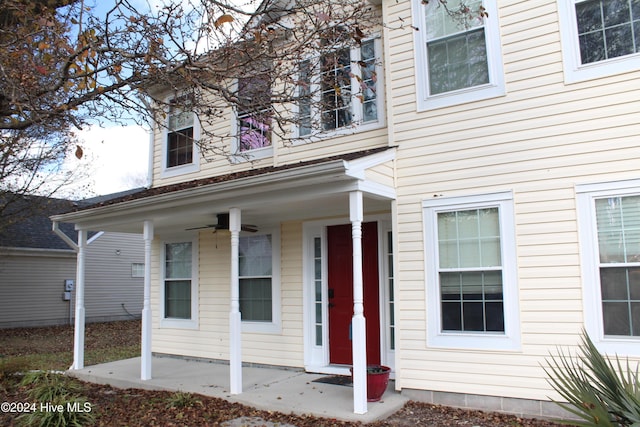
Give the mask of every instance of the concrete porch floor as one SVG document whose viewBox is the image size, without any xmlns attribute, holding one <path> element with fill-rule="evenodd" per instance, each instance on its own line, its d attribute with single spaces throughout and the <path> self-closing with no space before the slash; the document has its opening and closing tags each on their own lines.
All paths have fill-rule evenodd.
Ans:
<svg viewBox="0 0 640 427">
<path fill-rule="evenodd" d="M 408 399 L 393 389 L 394 382 L 390 380 L 390 384 L 380 402 L 368 402 L 368 413 L 361 415 L 353 414 L 353 387 L 347 386 L 319 383 L 312 381 L 327 375 L 306 373 L 301 371 L 281 369 L 274 367 L 243 367 L 243 393 L 238 395 L 229 395 L 229 368 L 227 364 L 170 357 L 160 357 L 154 356 L 152 360 L 152 379 L 144 381 L 140 379 L 140 357 L 86 367 L 84 369 L 67 371 L 70 375 L 89 382 L 109 385 L 120 388 L 135 388 L 189 392 L 226 399 L 260 409 L 287 413 L 304 414 L 366 423 L 383 419 L 400 409 Z"/>
</svg>

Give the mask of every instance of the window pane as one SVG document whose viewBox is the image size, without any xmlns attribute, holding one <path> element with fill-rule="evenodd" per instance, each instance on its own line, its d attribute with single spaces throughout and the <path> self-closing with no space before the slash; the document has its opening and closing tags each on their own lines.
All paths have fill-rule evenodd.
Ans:
<svg viewBox="0 0 640 427">
<path fill-rule="evenodd" d="M 272 119 L 270 79 L 268 75 L 261 75 L 248 78 L 238 79 L 238 97 L 239 101 L 237 106 L 239 127 L 239 147 L 240 151 L 244 151 L 271 146 L 271 123 Z"/>
<path fill-rule="evenodd" d="M 640 315 L 640 267 L 628 268 L 618 267 L 616 268 L 601 268 L 600 273 L 601 291 L 603 306 L 603 317 L 605 334 L 618 335 L 640 335 L 638 320 Z M 620 312 L 613 312 L 616 310 Z"/>
<path fill-rule="evenodd" d="M 168 318 L 191 319 L 191 280 L 170 280 L 165 282 L 165 317 Z"/>
<path fill-rule="evenodd" d="M 240 299 L 239 297 L 241 316 L 242 320 L 249 321 L 258 321 L 271 322 L 272 318 L 272 290 L 270 278 L 255 278 L 251 279 L 240 279 Z"/>
<path fill-rule="evenodd" d="M 181 130 L 168 133 L 167 138 L 168 138 L 167 145 L 167 167 L 179 166 L 180 165 L 193 163 L 193 127 L 189 127 Z"/>
<path fill-rule="evenodd" d="M 489 208 L 450 212 L 438 213 L 438 239 L 440 268 L 446 268 L 501 267 L 501 248 L 499 230 L 498 208 Z"/>
<path fill-rule="evenodd" d="M 628 197 L 614 197 L 595 200 L 600 258 L 600 262 L 609 263 L 640 262 L 640 196 L 632 196 Z"/>
<path fill-rule="evenodd" d="M 270 276 L 272 273 L 272 256 L 271 235 L 257 235 L 255 236 L 241 236 L 239 242 L 239 266 L 240 276 Z"/>
<path fill-rule="evenodd" d="M 183 242 L 181 243 L 171 243 L 165 245 L 165 278 L 191 278 L 192 271 L 192 267 L 191 263 L 192 259 L 192 246 L 191 242 Z"/>
<path fill-rule="evenodd" d="M 352 123 L 351 102 L 351 70 L 350 49 L 340 49 L 325 55 L 321 59 L 321 115 L 323 130 L 331 130 L 346 126 Z"/>
<path fill-rule="evenodd" d="M 485 84 L 489 82 L 488 64 L 484 28 L 480 28 L 469 32 L 440 39 L 431 42 L 427 42 L 428 68 L 430 91 L 432 95 Z"/>
<path fill-rule="evenodd" d="M 584 2 L 576 3 L 576 12 L 578 33 L 580 45 L 581 61 L 585 64 L 622 56 L 638 52 L 638 34 L 636 34 L 639 7 L 637 0 L 593 0 Z"/>
<path fill-rule="evenodd" d="M 311 63 L 308 59 L 300 63 L 299 69 L 298 98 L 299 96 L 298 107 L 299 122 L 298 127 L 300 136 L 310 135 L 312 122 L 311 107 L 312 98 L 311 91 L 311 74 L 312 72 Z"/>
<path fill-rule="evenodd" d="M 377 121 L 377 105 L 376 101 L 377 95 L 377 80 L 375 59 L 375 45 L 373 40 L 362 43 L 360 50 L 361 52 L 361 59 L 359 63 L 361 71 L 361 76 L 362 80 L 360 86 L 362 93 L 360 101 L 363 105 L 363 122 L 373 121 Z"/>
<path fill-rule="evenodd" d="M 615 335 L 630 336 L 629 308 L 627 303 L 613 302 L 603 302 L 603 317 L 604 331 L 605 335 Z"/>
<path fill-rule="evenodd" d="M 504 323 L 502 275 L 500 271 L 489 271 L 481 272 L 440 273 L 440 278 L 442 321 L 442 331 L 467 331 L 504 332 Z"/>
<path fill-rule="evenodd" d="M 600 272 L 601 288 L 602 300 L 628 300 L 629 296 L 627 278 L 627 272 L 625 268 L 602 268 Z"/>
</svg>

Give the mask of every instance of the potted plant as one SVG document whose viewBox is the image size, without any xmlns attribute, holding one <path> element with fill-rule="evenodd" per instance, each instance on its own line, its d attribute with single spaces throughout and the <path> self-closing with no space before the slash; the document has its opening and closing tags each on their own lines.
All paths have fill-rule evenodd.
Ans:
<svg viewBox="0 0 640 427">
<path fill-rule="evenodd" d="M 367 365 L 367 402 L 374 402 L 379 401 L 386 390 L 388 384 L 391 368 L 383 365 Z M 353 376 L 353 368 L 350 368 L 352 374 Z"/>
</svg>

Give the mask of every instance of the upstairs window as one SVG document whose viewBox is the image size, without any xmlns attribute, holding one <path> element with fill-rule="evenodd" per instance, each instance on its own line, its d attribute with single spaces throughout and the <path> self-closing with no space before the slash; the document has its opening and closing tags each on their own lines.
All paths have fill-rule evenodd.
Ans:
<svg viewBox="0 0 640 427">
<path fill-rule="evenodd" d="M 427 109 L 447 106 L 501 95 L 505 93 L 497 12 L 495 8 L 495 2 L 472 1 L 463 3 L 468 7 L 468 12 L 460 12 L 463 2 L 459 0 L 448 1 L 446 7 L 437 1 L 425 2 L 417 0 L 416 10 L 422 11 L 416 18 L 416 26 L 420 31 L 415 32 L 417 53 L 416 72 L 418 77 L 419 109 Z M 488 17 L 480 15 L 482 10 L 487 12 Z"/>
<path fill-rule="evenodd" d="M 272 118 L 271 95 L 270 83 L 268 74 L 247 78 L 242 78 L 238 80 L 238 96 L 239 102 L 237 106 L 237 110 L 238 146 L 236 151 L 241 153 L 264 148 L 271 147 L 272 143 Z"/>
<path fill-rule="evenodd" d="M 169 108 L 168 109 L 163 143 L 162 148 L 162 165 L 161 174 L 162 178 L 175 176 L 198 171 L 199 167 L 199 151 L 197 141 L 199 137 L 200 127 L 195 113 L 191 108 L 190 104 L 185 97 L 179 97 L 168 101 Z"/>
<path fill-rule="evenodd" d="M 580 48 L 581 63 L 585 64 L 636 53 L 640 50 L 640 3 L 634 0 L 592 0 L 575 3 L 578 36 Z"/>
<path fill-rule="evenodd" d="M 193 163 L 194 143 L 194 113 L 178 109 L 175 105 L 171 105 L 169 113 L 168 124 L 166 162 L 167 168 Z"/>
<path fill-rule="evenodd" d="M 569 83 L 640 69 L 640 8 L 640 3 L 636 0 L 558 0 L 565 80 Z"/>
<path fill-rule="evenodd" d="M 339 46 L 315 59 L 306 60 L 301 63 L 299 69 L 298 114 L 298 136 L 305 137 L 324 132 L 330 132 L 348 128 L 366 129 L 381 122 L 381 82 L 380 48 L 378 39 L 371 39 L 363 42 L 357 47 L 353 48 Z"/>
</svg>

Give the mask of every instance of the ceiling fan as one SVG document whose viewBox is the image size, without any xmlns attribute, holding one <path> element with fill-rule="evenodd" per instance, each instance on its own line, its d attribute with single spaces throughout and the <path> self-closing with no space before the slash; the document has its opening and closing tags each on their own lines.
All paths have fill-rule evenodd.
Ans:
<svg viewBox="0 0 640 427">
<path fill-rule="evenodd" d="M 229 213 L 220 213 L 216 215 L 217 219 L 217 224 L 209 224 L 202 226 L 190 228 L 187 228 L 186 231 L 201 229 L 213 228 L 215 230 L 229 230 Z M 246 224 L 241 224 L 241 230 L 247 232 L 257 232 L 258 230 L 257 225 Z"/>
</svg>

